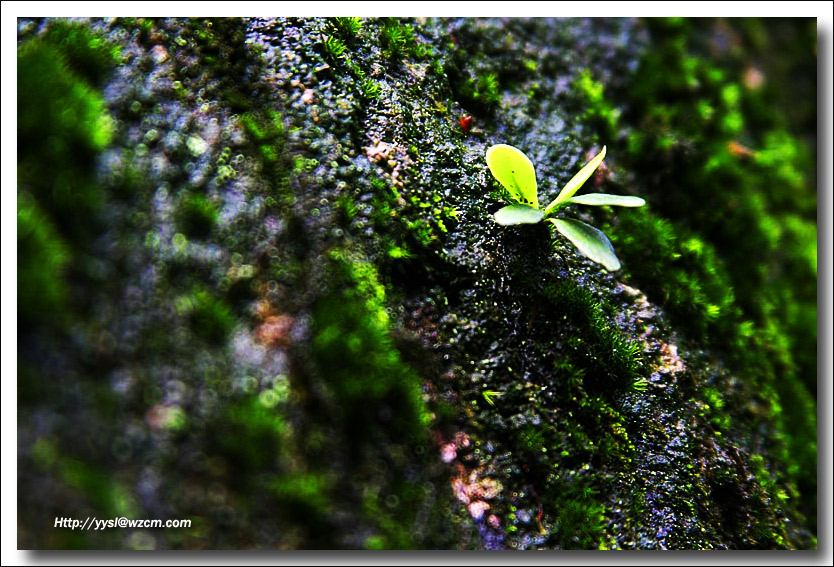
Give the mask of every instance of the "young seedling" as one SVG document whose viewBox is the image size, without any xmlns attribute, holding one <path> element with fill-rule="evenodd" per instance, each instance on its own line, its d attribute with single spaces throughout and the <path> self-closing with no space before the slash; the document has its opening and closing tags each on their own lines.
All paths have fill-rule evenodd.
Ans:
<svg viewBox="0 0 834 567">
<path fill-rule="evenodd" d="M 486 153 L 487 164 L 492 174 L 506 190 L 509 198 L 513 203 L 498 210 L 493 219 L 501 225 L 530 224 L 546 220 L 552 223 L 559 232 L 574 244 L 581 253 L 611 271 L 619 270 L 620 265 L 609 239 L 599 230 L 576 219 L 552 216 L 570 204 L 601 206 L 610 205 L 630 207 L 637 207 L 646 204 L 642 198 L 598 193 L 574 196 L 607 155 L 605 147 L 568 182 L 554 200 L 543 209 L 539 208 L 536 176 L 533 164 L 520 149 L 504 144 L 490 146 Z"/>
</svg>

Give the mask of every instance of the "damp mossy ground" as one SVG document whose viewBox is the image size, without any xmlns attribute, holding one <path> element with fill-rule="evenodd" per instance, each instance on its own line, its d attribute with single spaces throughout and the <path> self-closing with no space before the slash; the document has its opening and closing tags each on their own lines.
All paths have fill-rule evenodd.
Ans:
<svg viewBox="0 0 834 567">
<path fill-rule="evenodd" d="M 748 55 L 744 48 L 715 48 L 723 41 L 746 47 L 753 53 L 772 49 L 763 38 L 785 33 L 794 40 L 791 49 L 804 55 L 800 67 L 812 61 L 815 30 L 812 20 L 799 20 L 787 30 L 784 21 L 745 21 L 735 28 L 722 21 L 652 21 L 649 30 L 655 43 L 664 47 L 643 59 L 637 72 L 624 114 L 630 126 L 621 123 L 627 160 L 644 182 L 652 212 L 629 212 L 621 217 L 625 226 L 613 236 L 615 245 L 631 258 L 632 274 L 651 299 L 667 307 L 674 321 L 687 335 L 721 353 L 733 371 L 747 375 L 752 387 L 762 389 L 762 402 L 782 424 L 776 438 L 788 448 L 780 466 L 790 471 L 785 478 L 789 484 L 801 487 L 798 505 L 813 527 L 816 510 L 816 410 L 816 330 L 810 321 L 816 318 L 816 200 L 812 145 L 814 74 L 810 69 L 797 81 L 799 101 L 794 111 L 783 114 L 762 111 L 775 100 L 784 99 L 785 85 L 797 76 L 787 69 L 773 69 Z M 709 29 L 713 43 L 710 54 L 699 30 Z M 685 167 L 687 175 L 674 174 L 670 164 Z M 767 73 L 769 83 L 759 80 Z"/>
<path fill-rule="evenodd" d="M 18 222 L 23 314 L 19 361 L 19 444 L 21 548 L 425 548 L 678 549 L 815 547 L 815 332 L 816 216 L 809 111 L 769 112 L 785 95 L 777 87 L 795 66 L 750 64 L 773 49 L 769 34 L 807 71 L 813 28 L 802 22 L 635 20 L 229 19 L 126 19 L 21 24 L 19 56 L 52 73 L 23 75 L 24 92 L 45 86 L 80 119 L 67 126 L 21 106 Z M 588 184 L 648 199 L 640 210 L 576 212 L 609 234 L 625 270 L 608 275 L 544 226 L 501 228 L 489 216 L 501 206 L 483 159 L 485 147 L 498 141 L 519 146 L 536 162 L 541 194 L 551 198 L 596 147 L 609 146 L 608 166 Z M 42 529 L 51 516 L 115 514 L 192 518 L 189 530 L 77 533 Z M 40 176 L 44 130 L 57 176 Z"/>
</svg>

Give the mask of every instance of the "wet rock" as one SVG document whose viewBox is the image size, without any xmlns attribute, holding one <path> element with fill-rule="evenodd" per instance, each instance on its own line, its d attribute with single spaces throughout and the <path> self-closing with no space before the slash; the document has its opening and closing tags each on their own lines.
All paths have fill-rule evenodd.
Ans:
<svg viewBox="0 0 834 567">
<path fill-rule="evenodd" d="M 19 340 L 19 545 L 28 548 L 259 548 L 714 549 L 815 547 L 815 403 L 803 379 L 808 354 L 800 341 L 776 340 L 785 329 L 806 337 L 815 279 L 813 187 L 799 175 L 787 193 L 756 193 L 763 178 L 807 167 L 802 141 L 757 110 L 774 70 L 745 67 L 742 92 L 725 76 L 738 52 L 711 53 L 698 39 L 754 32 L 625 19 L 277 19 L 121 19 L 78 23 L 121 50 L 100 90 L 114 129 L 97 162 L 59 163 L 104 194 L 88 225 L 59 219 L 50 192 L 36 188 L 36 152 L 23 150 L 21 190 L 32 197 L 31 256 L 63 270 L 51 304 L 60 318 L 28 314 Z M 517 145 L 536 163 L 540 197 L 547 203 L 603 143 L 610 155 L 587 190 L 645 196 L 648 211 L 567 211 L 609 233 L 624 268 L 610 274 L 544 225 L 501 227 L 490 216 L 506 203 L 482 156 L 494 142 Z M 193 518 L 192 528 L 177 532 L 107 531 L 75 535 L 44 528 L 52 516 Z M 709 222 L 721 216 L 741 225 L 767 254 L 747 272 L 736 268 L 735 231 Z M 713 198 L 711 211 L 675 179 L 710 179 L 728 195 Z M 690 83 L 644 79 L 659 56 L 688 70 Z M 43 25 L 18 23 L 20 46 L 49 40 Z M 740 293 L 746 272 L 762 285 L 760 306 Z M 796 253 L 778 248 L 779 210 Z M 808 39 L 798 24 L 792 41 Z"/>
</svg>

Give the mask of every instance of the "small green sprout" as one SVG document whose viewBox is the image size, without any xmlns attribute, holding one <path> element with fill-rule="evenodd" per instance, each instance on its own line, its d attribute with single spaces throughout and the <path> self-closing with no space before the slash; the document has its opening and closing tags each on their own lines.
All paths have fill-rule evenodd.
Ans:
<svg viewBox="0 0 834 567">
<path fill-rule="evenodd" d="M 330 36 L 323 41 L 323 47 L 325 54 L 330 60 L 335 62 L 341 59 L 344 59 L 344 54 L 346 49 L 346 45 L 336 37 Z"/>
<path fill-rule="evenodd" d="M 598 229 L 575 219 L 552 216 L 570 204 L 601 206 L 609 205 L 635 207 L 644 205 L 645 201 L 639 197 L 604 194 L 589 194 L 573 196 L 600 165 L 606 154 L 605 147 L 568 182 L 553 201 L 543 209 L 539 208 L 535 170 L 531 161 L 520 149 L 504 144 L 497 144 L 487 149 L 486 156 L 487 164 L 493 175 L 506 190 L 513 203 L 497 211 L 494 216 L 495 221 L 502 225 L 531 224 L 546 220 L 552 223 L 560 233 L 573 243 L 581 253 L 611 271 L 619 270 L 620 265 L 609 239 Z"/>
<path fill-rule="evenodd" d="M 489 405 L 494 406 L 494 397 L 503 395 L 503 392 L 496 391 L 490 390 L 486 390 L 482 392 L 482 396 Z"/>
</svg>

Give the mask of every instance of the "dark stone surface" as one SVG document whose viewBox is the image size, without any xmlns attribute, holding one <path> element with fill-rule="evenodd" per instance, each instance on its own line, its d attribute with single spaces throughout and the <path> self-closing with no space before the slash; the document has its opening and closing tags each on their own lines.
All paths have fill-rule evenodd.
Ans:
<svg viewBox="0 0 834 567">
<path fill-rule="evenodd" d="M 18 342 L 18 544 L 20 548 L 293 549 L 359 548 L 816 549 L 816 207 L 811 109 L 783 106 L 785 84 L 810 97 L 815 93 L 814 21 L 475 20 L 291 19 L 123 19 L 72 23 L 21 20 L 19 25 Z M 573 207 L 569 212 L 608 233 L 624 268 L 614 274 L 582 256 L 547 223 L 501 228 L 489 216 L 505 204 L 483 158 L 495 142 L 519 146 L 536 165 L 540 199 L 546 204 L 603 144 L 609 156 L 586 190 L 645 197 L 642 209 Z M 57 517 L 191 519 L 189 528 L 80 531 L 53 527 Z M 55 107 L 86 104 L 73 121 L 36 121 L 44 76 L 24 73 L 22 61 L 52 69 Z"/>
</svg>

